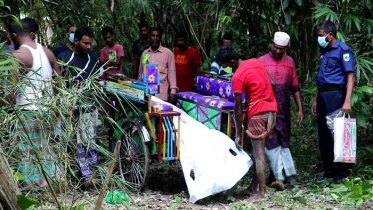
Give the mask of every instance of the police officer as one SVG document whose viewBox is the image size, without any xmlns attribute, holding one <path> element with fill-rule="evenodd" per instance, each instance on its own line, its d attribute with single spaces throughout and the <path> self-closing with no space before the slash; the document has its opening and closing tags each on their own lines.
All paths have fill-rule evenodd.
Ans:
<svg viewBox="0 0 373 210">
<path fill-rule="evenodd" d="M 312 114 L 317 116 L 318 126 L 319 148 L 320 148 L 324 174 L 322 178 L 316 181 L 319 184 L 323 183 L 327 178 L 334 178 L 334 184 L 341 184 L 341 180 L 349 176 L 350 172 L 349 170 L 352 164 L 344 163 L 337 163 L 333 162 L 334 158 L 334 142 L 333 137 L 329 129 L 327 128 L 325 116 L 334 111 L 341 108 L 344 113 L 349 113 L 351 109 L 351 100 L 355 81 L 354 68 L 354 53 L 346 44 L 337 39 L 337 30 L 335 25 L 330 21 L 325 21 L 318 24 L 317 29 L 318 42 L 321 48 L 321 54 L 319 62 L 319 69 L 317 79 L 318 90 L 312 104 L 311 109 Z"/>
</svg>

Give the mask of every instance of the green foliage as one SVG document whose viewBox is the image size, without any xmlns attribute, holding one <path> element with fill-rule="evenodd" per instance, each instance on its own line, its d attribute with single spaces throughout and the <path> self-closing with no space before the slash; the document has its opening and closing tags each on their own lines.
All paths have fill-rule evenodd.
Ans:
<svg viewBox="0 0 373 210">
<path fill-rule="evenodd" d="M 372 153 L 373 155 L 373 149 L 370 147 L 361 146 L 357 148 L 358 153 L 358 157 L 357 162 L 353 171 L 353 176 L 360 177 L 364 180 L 371 180 L 373 176 L 373 158 Z"/>
<path fill-rule="evenodd" d="M 21 210 L 29 210 L 34 209 L 42 205 L 43 204 L 39 201 L 33 198 L 27 196 L 21 195 L 17 195 L 17 203 L 19 206 Z"/>
<path fill-rule="evenodd" d="M 230 195 L 227 197 L 227 201 L 232 202 L 234 202 L 236 199 L 234 196 Z"/>
<path fill-rule="evenodd" d="M 329 20 L 333 22 L 337 22 L 339 21 L 338 14 L 331 9 L 331 7 L 333 6 L 329 5 L 318 3 L 314 9 L 314 18 L 316 19 L 316 23 L 318 23 L 322 21 L 323 20 Z"/>
<path fill-rule="evenodd" d="M 83 203 L 77 206 L 72 207 L 71 210 L 85 210 L 85 207 L 89 204 L 87 203 Z"/>
<path fill-rule="evenodd" d="M 358 206 L 364 202 L 364 201 L 373 197 L 373 181 L 369 180 L 364 182 L 359 178 L 354 178 L 356 179 L 343 179 L 343 184 L 339 185 L 334 185 L 332 190 L 331 188 L 330 192 L 331 196 L 338 202 L 352 203 L 357 206 Z"/>
<path fill-rule="evenodd" d="M 94 101 L 98 109 L 104 116 L 100 119 L 109 122 L 107 127 L 115 124 L 106 112 L 102 105 L 106 104 L 106 96 L 100 84 L 96 82 L 97 75 L 93 75 L 83 82 L 77 83 L 72 83 L 71 79 L 56 75 L 54 79 L 53 87 L 56 91 L 54 95 L 49 95 L 49 100 L 39 100 L 34 103 L 42 107 L 48 107 L 48 109 L 35 111 L 37 115 L 43 116 L 43 120 L 39 121 L 40 130 L 48 140 L 48 149 L 55 151 L 54 162 L 59 165 L 62 172 L 61 177 L 51 176 L 47 178 L 49 188 L 46 189 L 34 190 L 20 186 L 22 191 L 30 197 L 37 197 L 41 193 L 45 193 L 45 191 L 50 191 L 54 197 L 54 200 L 49 200 L 49 196 L 43 197 L 43 201 L 52 202 L 61 209 L 63 204 L 60 199 L 69 193 L 74 189 L 82 187 L 82 186 L 75 174 L 76 169 L 74 168 L 78 160 L 75 152 L 77 147 L 76 134 L 79 130 L 85 131 L 86 127 L 77 127 L 77 120 L 81 117 L 73 111 L 81 104 L 90 104 Z M 22 87 L 20 82 L 14 79 L 14 75 L 8 70 L 3 70 L 1 74 L 0 102 L 5 104 L 0 111 L 0 118 L 2 123 L 0 127 L 0 135 L 2 146 L 10 164 L 13 168 L 16 180 L 20 183 L 24 180 L 23 175 L 18 171 L 18 167 L 20 159 L 17 155 L 22 144 L 18 140 L 22 134 L 20 127 L 27 126 L 19 119 L 22 119 L 22 107 L 14 106 L 13 102 L 8 102 L 4 96 L 15 93 L 18 89 Z M 85 146 L 93 148 L 98 151 L 100 160 L 92 181 L 96 188 L 100 190 L 107 173 L 107 167 L 112 161 L 112 152 L 107 149 L 103 144 L 99 144 L 100 140 L 104 142 L 105 138 L 101 139 L 99 137 L 97 142 L 84 142 Z M 31 209 L 42 204 L 36 200 L 26 197 L 19 196 L 19 201 L 21 209 Z M 116 189 L 126 192 L 126 184 L 116 171 L 110 179 L 109 185 L 115 184 Z M 48 170 L 44 165 L 39 163 L 44 161 L 43 157 L 44 152 L 35 149 L 36 158 L 32 157 L 31 161 L 37 165 L 40 165 L 40 170 L 44 171 Z M 10 56 L 5 59 L 0 59 L 0 63 L 10 65 L 14 62 L 14 58 Z M 60 122 L 62 130 L 58 132 L 55 129 L 57 122 Z M 30 139 L 25 139 L 22 143 L 29 142 L 31 148 L 35 148 Z M 57 197 L 54 193 L 57 189 L 61 193 L 61 197 Z M 84 209 L 84 205 L 74 207 L 77 209 Z M 24 78 L 23 74 L 17 74 L 18 78 Z M 65 205 L 73 207 L 74 203 Z M 25 79 L 24 83 L 28 83 L 32 84 Z M 25 71 L 33 71 L 28 69 L 22 69 Z M 91 93 L 87 95 L 87 90 Z"/>
<path fill-rule="evenodd" d="M 361 74 L 363 74 L 365 80 L 369 82 L 370 82 L 369 74 L 373 74 L 373 63 L 372 52 L 365 52 L 367 53 L 359 54 L 355 57 L 355 65 L 356 77 L 358 84 L 361 79 Z"/>
<path fill-rule="evenodd" d="M 65 31 L 68 26 L 88 25 L 94 28 L 96 41 L 100 50 L 105 44 L 99 31 L 106 25 L 114 26 L 117 42 L 124 46 L 126 53 L 124 60 L 124 74 L 132 76 L 132 42 L 138 38 L 137 24 L 144 19 L 150 26 L 155 25 L 162 27 L 164 34 L 161 45 L 174 49 L 174 34 L 180 30 L 187 31 L 189 44 L 198 48 L 204 61 L 202 68 L 208 69 L 213 57 L 216 53 L 218 36 L 229 31 L 234 35 L 233 47 L 237 50 L 241 58 L 258 57 L 270 51 L 270 41 L 277 30 L 286 31 L 291 37 L 291 43 L 287 53 L 293 58 L 298 67 L 297 71 L 302 90 L 302 95 L 305 117 L 303 124 L 293 126 L 291 141 L 297 168 L 305 180 L 312 181 L 320 166 L 317 138 L 316 117 L 312 116 L 309 109 L 316 91 L 315 79 L 318 69 L 319 48 L 317 44 L 314 28 L 320 21 L 329 20 L 335 22 L 338 28 L 337 37 L 348 44 L 355 53 L 356 63 L 355 67 L 357 87 L 355 88 L 352 100 L 352 117 L 357 117 L 358 129 L 358 160 L 352 175 L 367 180 L 373 177 L 371 141 L 373 125 L 372 108 L 372 85 L 373 65 L 372 50 L 373 9 L 371 1 L 329 1 L 324 4 L 313 1 L 295 0 L 271 1 L 241 1 L 237 0 L 223 1 L 212 1 L 205 3 L 194 1 L 179 1 L 115 0 L 113 10 L 110 1 L 102 0 L 80 1 L 62 0 L 58 1 L 0 0 L 0 7 L 4 8 L 0 16 L 4 17 L 9 16 L 14 19 L 22 14 L 35 18 L 40 26 L 39 41 L 53 49 L 66 41 Z M 76 130 L 73 123 L 72 114 L 73 107 L 81 100 L 89 100 L 82 93 L 82 88 L 87 87 L 97 92 L 95 100 L 106 97 L 93 79 L 86 83 L 68 89 L 64 86 L 55 88 L 59 90 L 58 96 L 51 98 L 50 106 L 53 112 L 49 123 L 54 124 L 57 117 L 61 116 L 62 124 L 66 132 L 61 135 L 61 140 L 56 148 L 61 152 L 58 158 L 65 163 L 71 163 L 75 160 L 66 154 L 66 146 L 72 146 L 69 141 Z M 328 192 L 332 190 L 325 186 L 311 185 L 301 193 L 291 192 L 277 199 L 279 203 L 291 202 L 287 208 L 293 207 L 295 202 L 305 205 L 315 202 L 328 200 Z M 0 118 L 5 120 L 6 127 L 0 128 L 0 138 L 5 139 L 15 139 L 8 133 L 14 129 L 10 125 L 16 118 L 5 111 L 1 111 Z M 98 145 L 92 145 L 104 155 L 102 163 L 98 168 L 97 181 L 103 179 L 111 152 Z M 13 64 L 14 59 L 0 59 L 0 82 L 7 78 L 12 81 L 8 70 L 16 68 Z M 3 94 L 14 92 L 18 84 L 13 81 L 4 87 Z M 115 174 L 111 183 L 124 189 L 125 183 Z M 68 174 L 66 184 L 77 185 Z M 53 30 L 52 40 L 47 39 L 48 28 Z M 103 110 L 105 122 L 114 123 Z M 249 209 L 252 208 L 240 204 L 233 209 Z M 56 78 L 61 83 L 65 78 Z M 296 116 L 293 110 L 292 117 Z M 354 182 L 353 185 L 362 185 Z M 175 196 L 175 201 L 180 201 Z M 338 194 L 334 193 L 339 200 Z"/>
<path fill-rule="evenodd" d="M 232 210 L 252 210 L 256 208 L 252 206 L 251 206 L 247 203 L 243 201 L 240 201 L 238 204 L 232 205 Z"/>
<path fill-rule="evenodd" d="M 352 99 L 352 106 L 355 111 L 354 113 L 358 113 L 356 118 L 357 120 L 357 125 L 358 125 L 364 128 L 368 128 L 368 127 L 371 123 L 370 124 L 371 112 L 371 104 L 369 104 L 370 95 L 373 93 L 373 87 L 367 86 L 360 86 L 362 87 L 355 88 L 355 90 Z"/>
</svg>

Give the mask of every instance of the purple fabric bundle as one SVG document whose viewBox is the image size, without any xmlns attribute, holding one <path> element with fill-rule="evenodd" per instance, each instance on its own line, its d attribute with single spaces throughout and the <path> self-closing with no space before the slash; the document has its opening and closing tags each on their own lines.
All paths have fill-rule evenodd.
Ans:
<svg viewBox="0 0 373 210">
<path fill-rule="evenodd" d="M 193 92 L 178 92 L 177 95 L 179 98 L 183 98 L 189 101 L 197 102 L 201 103 L 214 107 L 222 109 L 230 109 L 234 108 L 234 103 L 225 99 L 220 98 L 212 96 L 206 96 Z"/>
</svg>

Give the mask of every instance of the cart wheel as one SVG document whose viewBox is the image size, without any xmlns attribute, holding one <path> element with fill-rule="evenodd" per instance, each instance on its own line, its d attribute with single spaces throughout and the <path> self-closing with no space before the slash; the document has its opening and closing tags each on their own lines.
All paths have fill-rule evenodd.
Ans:
<svg viewBox="0 0 373 210">
<path fill-rule="evenodd" d="M 120 174 L 121 174 L 123 180 L 125 180 L 129 188 L 134 191 L 141 191 L 144 187 L 146 183 L 147 179 L 147 175 L 149 163 L 149 154 L 147 146 L 145 142 L 150 136 L 146 128 L 141 121 L 135 118 L 129 118 L 124 121 L 122 127 L 124 132 L 121 139 L 122 143 L 119 159 Z"/>
</svg>

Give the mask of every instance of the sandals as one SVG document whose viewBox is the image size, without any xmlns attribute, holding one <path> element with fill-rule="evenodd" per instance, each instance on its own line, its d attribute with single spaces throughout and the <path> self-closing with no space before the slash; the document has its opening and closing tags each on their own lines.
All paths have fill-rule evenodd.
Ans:
<svg viewBox="0 0 373 210">
<path fill-rule="evenodd" d="M 273 182 L 272 182 L 270 186 L 274 188 L 279 191 L 283 191 L 285 189 L 284 185 L 282 181 L 275 181 Z"/>
</svg>

